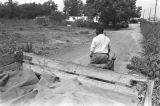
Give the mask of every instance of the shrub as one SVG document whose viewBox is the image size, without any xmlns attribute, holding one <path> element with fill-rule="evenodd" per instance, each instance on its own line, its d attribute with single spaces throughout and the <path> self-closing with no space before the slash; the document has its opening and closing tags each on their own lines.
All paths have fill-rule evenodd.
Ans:
<svg viewBox="0 0 160 106">
<path fill-rule="evenodd" d="M 95 28 L 99 25 L 101 25 L 99 23 L 87 21 L 82 19 L 79 19 L 75 21 L 77 27 L 82 27 L 91 28 Z"/>
<path fill-rule="evenodd" d="M 89 31 L 80 31 L 80 34 L 89 34 Z"/>
<path fill-rule="evenodd" d="M 91 22 L 87 21 L 87 27 L 90 28 L 95 28 L 101 24 L 95 22 Z"/>
<path fill-rule="evenodd" d="M 0 39 L 1 37 L 0 42 L 0 54 L 14 53 L 12 52 L 14 52 L 16 48 L 15 37 L 7 32 L 6 30 L 2 30 L 4 31 L 0 32 Z"/>
<path fill-rule="evenodd" d="M 138 23 L 138 19 L 134 19 L 134 18 L 130 20 L 130 23 Z"/>
<path fill-rule="evenodd" d="M 37 24 L 41 25 L 45 25 L 48 24 L 49 20 L 48 17 L 44 16 L 40 17 L 36 17 L 34 20 Z"/>
<path fill-rule="evenodd" d="M 53 12 L 49 17 L 49 20 L 54 23 L 61 24 L 66 24 L 65 21 L 65 20 L 68 16 L 64 13 L 59 11 L 57 11 Z"/>
<path fill-rule="evenodd" d="M 131 60 L 131 63 L 126 67 L 134 71 L 136 71 L 148 76 L 152 79 L 155 79 L 155 85 L 153 93 L 153 97 L 152 101 L 154 106 L 159 106 L 160 104 L 160 98 L 159 94 L 160 90 L 160 83 L 156 83 L 159 82 L 160 82 L 160 41 L 160 23 L 156 24 L 151 23 L 144 20 L 141 20 L 141 31 L 143 35 L 142 45 L 143 49 L 142 56 L 141 58 L 137 57 L 133 57 Z"/>
<path fill-rule="evenodd" d="M 77 27 L 86 27 L 86 21 L 82 19 L 79 19 L 75 21 Z"/>
<path fill-rule="evenodd" d="M 143 48 L 142 57 L 144 58 L 140 58 L 136 57 L 137 59 L 137 61 L 132 61 L 135 60 L 135 57 L 132 58 L 131 63 L 129 66 L 133 66 L 132 69 L 132 70 L 137 71 L 143 73 L 144 73 L 149 76 L 153 78 L 159 77 L 160 79 L 160 75 L 157 75 L 158 72 L 159 74 L 160 66 L 160 41 L 159 43 L 160 39 L 160 24 L 153 24 L 144 20 L 142 20 L 141 23 L 141 31 L 144 37 L 143 38 L 142 42 L 141 43 Z M 144 68 L 146 71 L 147 72 L 143 72 L 139 66 L 140 64 L 144 65 L 141 67 Z"/>
</svg>

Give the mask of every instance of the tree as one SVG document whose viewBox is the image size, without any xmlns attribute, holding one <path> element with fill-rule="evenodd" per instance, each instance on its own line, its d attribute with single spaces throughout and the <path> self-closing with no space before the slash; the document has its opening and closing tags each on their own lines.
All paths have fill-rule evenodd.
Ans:
<svg viewBox="0 0 160 106">
<path fill-rule="evenodd" d="M 33 2 L 34 3 L 27 3 L 19 5 L 17 2 L 12 2 L 12 0 L 8 0 L 10 1 L 3 3 L 5 4 L 0 3 L 0 18 L 21 18 L 32 19 L 38 16 L 47 16 L 51 15 L 51 12 L 57 11 L 57 6 L 54 2 L 50 1 L 45 2 L 42 4 L 37 4 Z"/>
<path fill-rule="evenodd" d="M 141 16 L 142 7 L 140 6 L 138 7 L 137 8 L 135 11 L 134 17 L 140 18 Z"/>
<path fill-rule="evenodd" d="M 83 3 L 81 0 L 64 0 L 64 10 L 63 11 L 70 16 L 81 16 L 82 15 Z"/>
<path fill-rule="evenodd" d="M 52 13 L 50 17 L 50 19 L 51 21 L 60 23 L 68 17 L 65 13 L 58 11 L 56 11 Z"/>
<path fill-rule="evenodd" d="M 90 5 L 92 4 L 88 5 L 84 5 L 83 12 L 84 16 L 88 16 L 89 21 L 92 21 L 95 16 L 97 16 L 97 13 L 94 7 L 94 5 Z"/>
<path fill-rule="evenodd" d="M 136 0 L 87 0 L 86 3 L 85 7 L 86 11 L 85 9 L 85 13 L 88 17 L 92 17 L 99 16 L 100 18 L 100 20 L 104 25 L 108 25 L 111 21 L 113 25 L 115 25 L 120 22 L 129 20 L 130 18 L 135 17 L 139 17 L 141 13 L 141 9 L 140 7 L 136 7 Z"/>
<path fill-rule="evenodd" d="M 44 2 L 42 6 L 43 6 L 44 11 L 43 12 L 48 15 L 49 15 L 53 12 L 57 10 L 57 5 L 52 1 L 46 1 L 48 2 Z"/>
<path fill-rule="evenodd" d="M 19 10 L 18 7 L 18 3 L 16 2 L 12 2 L 12 0 L 8 0 L 10 1 L 3 3 L 5 4 L 1 4 L 0 15 L 2 17 L 9 18 L 13 18 L 17 16 L 18 16 L 19 11 L 17 10 Z"/>
</svg>

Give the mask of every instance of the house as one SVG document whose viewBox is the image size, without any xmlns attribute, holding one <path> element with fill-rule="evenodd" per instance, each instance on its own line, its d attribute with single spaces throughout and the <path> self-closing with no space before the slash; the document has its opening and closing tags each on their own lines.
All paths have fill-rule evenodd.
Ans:
<svg viewBox="0 0 160 106">
<path fill-rule="evenodd" d="M 71 16 L 65 21 L 71 22 L 75 22 L 77 20 L 81 19 L 85 21 L 89 20 L 88 19 L 88 17 L 86 16 Z M 94 17 L 93 21 L 98 23 L 99 22 L 99 18 L 98 17 Z"/>
</svg>

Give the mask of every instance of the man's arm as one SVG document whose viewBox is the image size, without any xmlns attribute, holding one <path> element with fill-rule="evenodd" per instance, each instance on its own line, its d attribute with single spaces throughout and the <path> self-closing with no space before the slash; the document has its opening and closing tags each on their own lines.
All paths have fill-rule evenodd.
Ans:
<svg viewBox="0 0 160 106">
<path fill-rule="evenodd" d="M 110 53 L 111 49 L 111 44 L 109 42 L 108 47 L 108 53 Z"/>
<path fill-rule="evenodd" d="M 94 38 L 93 38 L 90 49 L 91 54 L 90 52 L 90 56 L 91 58 L 95 50 L 96 44 L 96 42 Z"/>
</svg>

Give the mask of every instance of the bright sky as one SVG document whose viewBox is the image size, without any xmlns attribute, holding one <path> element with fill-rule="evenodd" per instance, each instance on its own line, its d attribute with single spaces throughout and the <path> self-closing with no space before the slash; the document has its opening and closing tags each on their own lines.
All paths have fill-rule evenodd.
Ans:
<svg viewBox="0 0 160 106">
<path fill-rule="evenodd" d="M 143 10 L 144 13 L 144 9 L 145 11 L 145 18 L 148 18 L 150 10 L 150 7 L 152 11 L 151 12 L 153 17 L 154 13 L 154 9 L 155 3 L 156 0 L 137 0 L 137 6 L 142 6 Z M 42 3 L 46 1 L 49 1 L 47 0 L 14 0 L 12 1 L 16 1 L 20 3 L 20 4 L 25 3 L 34 2 L 38 3 Z M 62 11 L 64 6 L 63 4 L 63 0 L 53 0 L 57 5 L 58 3 L 58 9 Z M 160 0 L 158 0 L 157 15 L 160 19 Z M 0 0 L 1 2 L 5 2 L 9 0 Z M 87 0 L 83 0 L 84 2 Z M 143 17 L 143 13 L 142 14 Z"/>
<path fill-rule="evenodd" d="M 153 18 L 155 10 L 155 6 L 156 0 L 137 0 L 137 4 L 138 6 L 142 6 L 143 9 L 142 14 L 143 17 L 143 12 L 146 19 L 147 18 L 149 17 L 150 10 L 151 8 L 151 15 Z M 160 0 L 158 0 L 157 13 L 157 15 L 160 19 Z M 144 11 L 145 11 L 145 12 L 144 13 Z"/>
</svg>

